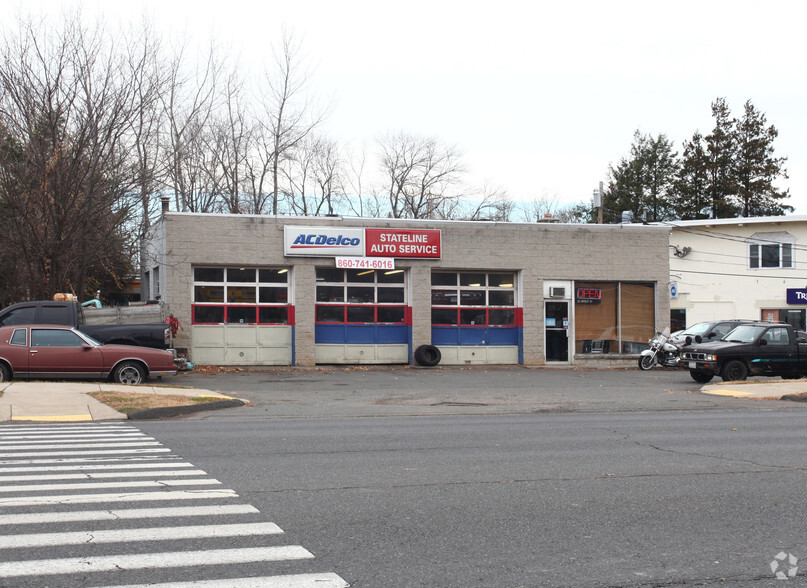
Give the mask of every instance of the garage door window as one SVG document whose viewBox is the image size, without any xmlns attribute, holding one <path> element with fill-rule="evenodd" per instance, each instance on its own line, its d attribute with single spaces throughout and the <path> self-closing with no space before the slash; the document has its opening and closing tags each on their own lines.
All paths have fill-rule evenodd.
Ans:
<svg viewBox="0 0 807 588">
<path fill-rule="evenodd" d="M 433 272 L 431 301 L 432 305 L 432 325 L 497 326 L 511 326 L 516 324 L 516 306 L 515 274 L 510 272 Z"/>
<path fill-rule="evenodd" d="M 377 324 L 403 324 L 406 320 L 405 274 L 403 270 L 377 270 L 316 268 L 316 323 Z"/>
<path fill-rule="evenodd" d="M 193 324 L 290 324 L 292 313 L 288 303 L 289 297 L 288 268 L 251 268 L 195 267 L 194 272 Z"/>
</svg>

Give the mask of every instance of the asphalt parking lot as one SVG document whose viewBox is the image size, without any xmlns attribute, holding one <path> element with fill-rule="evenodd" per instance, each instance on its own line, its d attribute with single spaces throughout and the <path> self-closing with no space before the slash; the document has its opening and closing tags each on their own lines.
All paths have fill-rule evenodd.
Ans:
<svg viewBox="0 0 807 588">
<path fill-rule="evenodd" d="M 772 400 L 746 399 L 709 395 L 701 392 L 702 385 L 694 382 L 685 370 L 659 369 L 644 372 L 637 369 L 572 369 L 509 367 L 459 367 L 429 368 L 385 367 L 247 368 L 184 372 L 167 382 L 173 385 L 192 386 L 233 395 L 250 402 L 251 406 L 200 415 L 191 418 L 288 418 L 470 414 L 531 414 L 557 412 L 584 412 L 670 411 L 724 409 L 753 410 L 780 408 L 804 409 L 807 404 Z M 782 379 L 774 378 L 766 381 L 777 384 Z"/>
</svg>

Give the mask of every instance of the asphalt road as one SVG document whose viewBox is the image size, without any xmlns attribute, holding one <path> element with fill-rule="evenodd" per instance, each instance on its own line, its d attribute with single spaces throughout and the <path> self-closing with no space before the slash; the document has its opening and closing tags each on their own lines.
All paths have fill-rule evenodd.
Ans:
<svg viewBox="0 0 807 588">
<path fill-rule="evenodd" d="M 702 385 L 694 382 L 685 370 L 660 369 L 643 372 L 636 369 L 594 370 L 590 369 L 466 368 L 424 369 L 423 368 L 338 368 L 298 369 L 292 368 L 235 370 L 209 375 L 186 371 L 165 383 L 199 387 L 234 394 L 253 403 L 250 407 L 201 414 L 192 418 L 205 419 L 327 418 L 332 417 L 512 414 L 531 414 L 567 412 L 599 412 L 748 409 L 786 408 L 801 410 L 807 407 L 776 401 L 742 401 L 738 399 L 706 395 L 699 392 Z"/>
<path fill-rule="evenodd" d="M 178 454 L 230 486 L 285 530 L 289 541 L 305 544 L 323 569 L 332 570 L 354 586 L 380 587 L 655 586 L 777 586 L 770 564 L 782 552 L 807 559 L 806 497 L 807 431 L 800 409 L 656 412 L 319 419 L 144 422 L 136 425 L 174 449 Z M 801 575 L 787 585 L 800 585 Z"/>
<path fill-rule="evenodd" d="M 705 396 L 685 372 L 618 370 L 384 370 L 272 370 L 211 376 L 187 374 L 186 383 L 238 393 L 254 402 L 251 408 L 218 411 L 189 419 L 136 424 L 183 457 L 228 485 L 315 554 L 317 564 L 359 587 L 693 586 L 782 586 L 772 571 L 791 571 L 791 557 L 807 559 L 807 501 L 805 404 Z M 786 586 L 807 584 L 801 573 Z M 245 574 L 259 574 L 262 570 L 246 567 Z"/>
</svg>

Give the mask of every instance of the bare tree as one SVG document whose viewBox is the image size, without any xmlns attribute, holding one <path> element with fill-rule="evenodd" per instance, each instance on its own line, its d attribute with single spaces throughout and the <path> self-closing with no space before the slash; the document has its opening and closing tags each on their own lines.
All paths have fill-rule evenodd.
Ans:
<svg viewBox="0 0 807 588">
<path fill-rule="evenodd" d="M 436 211 L 439 218 L 450 220 L 489 220 L 503 222 L 510 222 L 515 207 L 506 190 L 500 187 L 494 187 L 487 184 L 478 189 L 471 190 L 462 198 L 445 201 Z"/>
<path fill-rule="evenodd" d="M 210 178 L 211 192 L 220 197 L 222 209 L 226 212 L 237 214 L 243 212 L 242 207 L 250 208 L 249 202 L 242 202 L 244 185 L 248 178 L 247 163 L 252 146 L 254 123 L 248 113 L 243 94 L 243 84 L 234 70 L 224 84 L 224 94 L 222 98 L 223 111 L 222 115 L 213 120 L 211 125 L 208 148 L 215 166 L 209 170 Z"/>
<path fill-rule="evenodd" d="M 531 201 L 525 204 L 523 208 L 524 220 L 528 222 L 536 222 L 548 218 L 552 218 L 564 223 L 583 223 L 590 222 L 592 212 L 593 204 L 578 203 L 568 204 L 563 203 L 555 197 L 542 196 Z"/>
<path fill-rule="evenodd" d="M 205 146 L 205 133 L 209 131 L 208 123 L 214 111 L 218 79 L 222 69 L 212 43 L 206 57 L 192 75 L 186 74 L 186 45 L 179 46 L 170 64 L 168 90 L 162 100 L 168 127 L 167 134 L 166 183 L 174 195 L 176 209 L 181 211 L 210 212 L 214 209 L 215 199 L 206 182 L 209 176 L 206 170 L 210 164 L 210 156 Z"/>
<path fill-rule="evenodd" d="M 14 279 L 6 284 L 5 298 L 49 297 L 56 291 L 72 291 L 81 295 L 99 287 L 104 280 L 116 280 L 131 268 L 124 229 L 137 210 L 129 196 L 137 193 L 132 142 L 126 139 L 143 106 L 136 79 L 127 74 L 127 59 L 114 51 L 114 46 L 98 24 L 95 29 L 84 28 L 79 12 L 64 17 L 59 30 L 22 22 L 18 37 L 6 37 L 0 48 L 0 128 L 3 132 L 0 148 L 0 235 L 5 262 L 13 264 Z M 13 271 L 7 265 L 2 272 Z"/>
<path fill-rule="evenodd" d="M 244 212 L 254 214 L 265 214 L 270 212 L 273 203 L 274 191 L 272 172 L 272 165 L 273 141 L 265 125 L 257 123 L 253 129 L 252 136 L 252 148 L 245 162 L 245 179 Z"/>
<path fill-rule="evenodd" d="M 433 138 L 425 138 L 405 133 L 387 134 L 377 142 L 381 151 L 380 167 L 385 179 L 390 215 L 395 218 L 431 218 L 439 207 L 446 206 L 449 201 L 458 199 L 459 195 L 456 191 L 460 176 L 464 170 L 460 160 L 460 154 L 456 148 L 443 145 Z"/>
<path fill-rule="evenodd" d="M 345 186 L 345 200 L 348 211 L 357 216 L 378 216 L 379 207 L 377 205 L 378 200 L 371 197 L 365 198 L 363 189 L 366 160 L 366 154 L 363 147 L 358 152 L 354 151 L 348 147 L 346 150 L 346 167 L 344 180 Z"/>
<path fill-rule="evenodd" d="M 167 74 L 160 57 L 161 41 L 156 35 L 150 23 L 144 20 L 139 30 L 125 36 L 126 60 L 126 75 L 132 79 L 140 106 L 132 122 L 130 134 L 135 157 L 136 175 L 139 202 L 142 212 L 139 228 L 137 232 L 139 238 L 149 229 L 154 208 L 152 196 L 157 192 L 160 181 L 160 127 L 162 119 L 161 97 L 166 90 Z"/>
<path fill-rule="evenodd" d="M 305 139 L 298 144 L 296 149 L 284 161 L 279 173 L 283 182 L 280 191 L 290 212 L 295 215 L 306 216 L 315 215 L 316 203 L 309 191 L 315 163 L 315 152 L 313 141 Z"/>
<path fill-rule="evenodd" d="M 275 68 L 265 72 L 265 88 L 259 90 L 262 97 L 263 118 L 268 136 L 271 140 L 260 144 L 264 151 L 260 158 L 270 163 L 272 180 L 272 214 L 278 214 L 280 170 L 283 161 L 291 156 L 292 152 L 297 146 L 323 119 L 326 114 L 315 109 L 309 101 L 306 93 L 310 76 L 306 69 L 300 69 L 300 47 L 290 33 L 284 31 L 281 46 L 275 57 Z"/>
<path fill-rule="evenodd" d="M 339 145 L 334 140 L 319 136 L 314 142 L 314 162 L 313 179 L 317 185 L 320 202 L 316 213 L 334 214 L 339 207 L 344 193 L 344 163 Z"/>
</svg>

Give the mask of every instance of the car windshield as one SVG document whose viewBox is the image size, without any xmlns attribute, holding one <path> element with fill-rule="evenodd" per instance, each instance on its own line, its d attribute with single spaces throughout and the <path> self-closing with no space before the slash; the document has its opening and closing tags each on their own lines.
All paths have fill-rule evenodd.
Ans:
<svg viewBox="0 0 807 588">
<path fill-rule="evenodd" d="M 705 335 L 708 331 L 714 324 L 713 322 L 701 322 L 703 323 L 698 323 L 686 329 L 678 335 Z"/>
<path fill-rule="evenodd" d="M 723 339 L 731 342 L 750 343 L 757 339 L 768 327 L 763 326 L 743 325 L 737 327 L 728 333 Z"/>
</svg>

